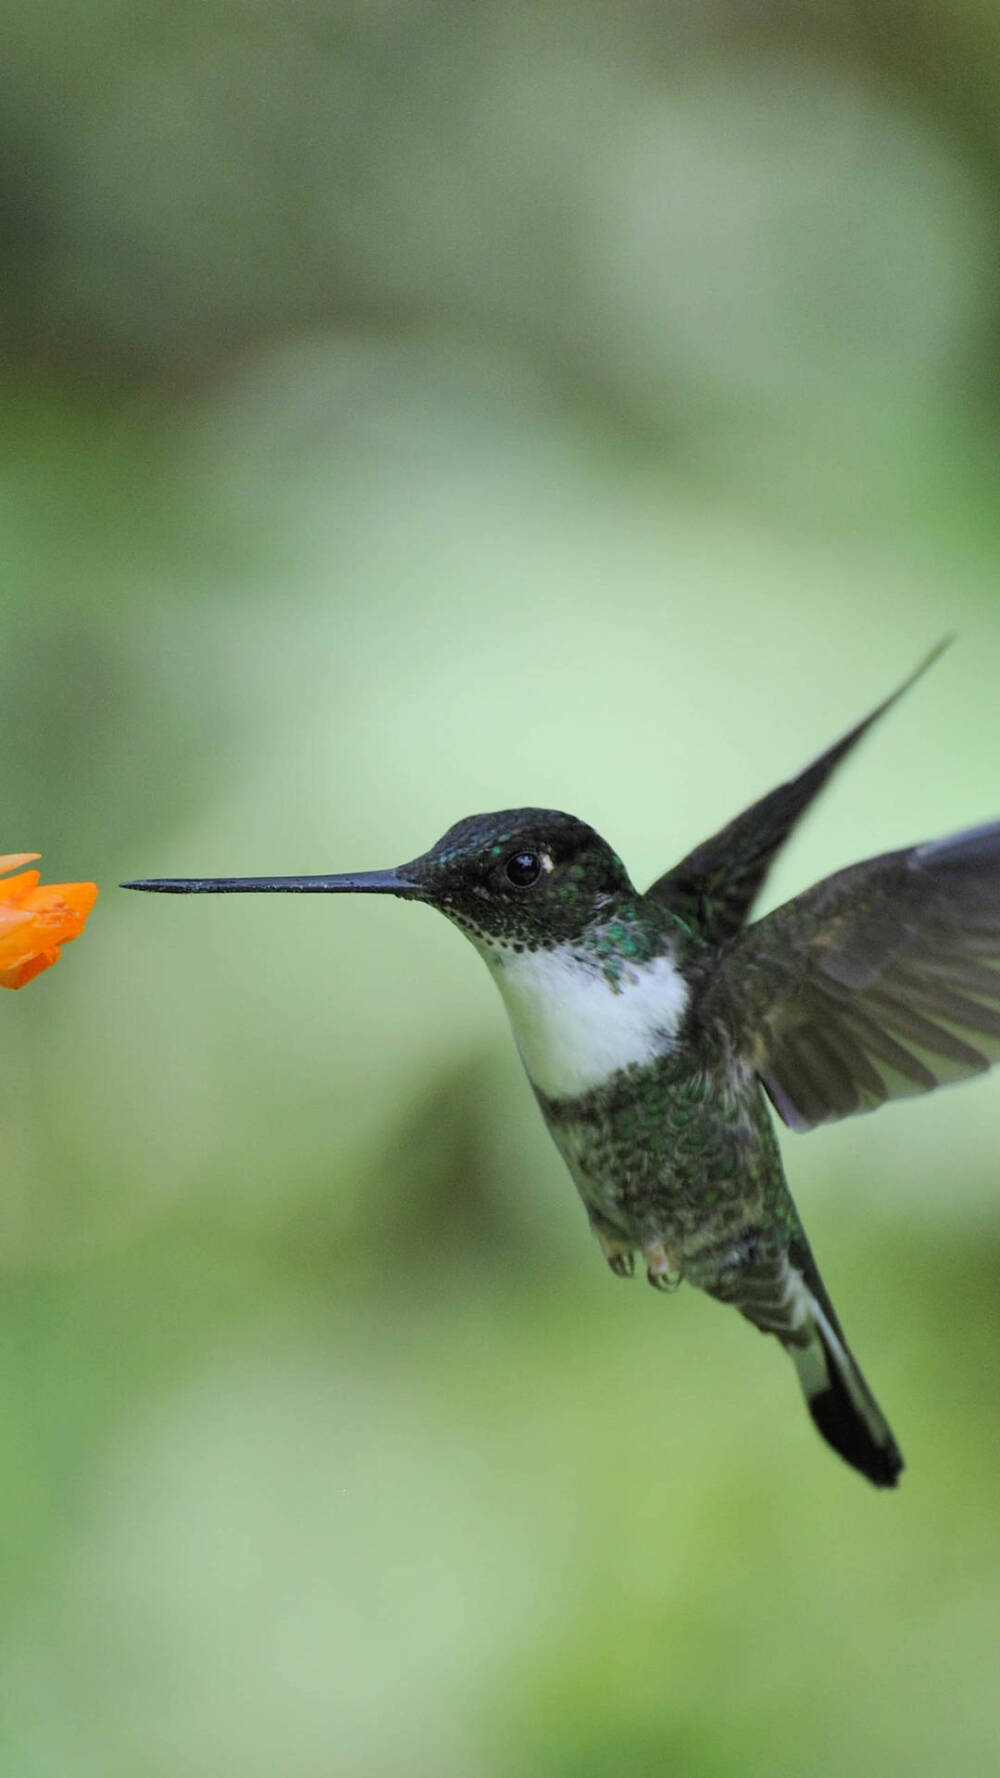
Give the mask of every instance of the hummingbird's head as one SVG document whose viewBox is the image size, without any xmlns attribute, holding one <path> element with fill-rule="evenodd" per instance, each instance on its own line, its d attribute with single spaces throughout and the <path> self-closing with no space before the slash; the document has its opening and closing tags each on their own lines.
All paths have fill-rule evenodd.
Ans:
<svg viewBox="0 0 1000 1778">
<path fill-rule="evenodd" d="M 621 860 L 590 826 L 560 811 L 524 808 L 471 816 L 457 823 L 428 851 L 398 869 L 331 876 L 192 879 L 146 879 L 123 886 L 171 893 L 242 892 L 380 893 L 426 902 L 442 911 L 482 947 L 535 951 L 575 940 L 595 921 L 606 918 L 618 901 L 636 894 Z"/>
<path fill-rule="evenodd" d="M 596 920 L 605 917 L 618 900 L 635 892 L 621 860 L 590 825 L 559 811 L 524 808 L 470 816 L 454 825 L 429 851 L 401 868 L 399 874 L 414 886 L 416 896 L 433 904 L 480 945 L 534 951 L 574 940 Z"/>
</svg>

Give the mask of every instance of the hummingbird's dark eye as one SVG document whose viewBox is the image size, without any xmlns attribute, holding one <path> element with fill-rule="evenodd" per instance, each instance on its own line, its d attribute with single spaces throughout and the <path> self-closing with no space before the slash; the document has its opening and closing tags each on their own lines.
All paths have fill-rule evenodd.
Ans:
<svg viewBox="0 0 1000 1778">
<path fill-rule="evenodd" d="M 526 887 L 531 885 L 540 877 L 542 866 L 539 856 L 530 852 L 522 852 L 509 859 L 505 868 L 506 877 L 515 887 Z"/>
</svg>

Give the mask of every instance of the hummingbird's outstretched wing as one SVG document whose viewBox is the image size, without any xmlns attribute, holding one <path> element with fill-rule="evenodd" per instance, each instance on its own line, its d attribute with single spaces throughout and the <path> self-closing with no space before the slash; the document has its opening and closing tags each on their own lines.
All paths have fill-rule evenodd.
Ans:
<svg viewBox="0 0 1000 1778">
<path fill-rule="evenodd" d="M 953 638 L 945 637 L 901 686 L 803 771 L 756 802 L 652 884 L 647 893 L 692 923 L 710 943 L 721 944 L 742 928 L 776 854 L 804 812 L 837 767 L 867 731 L 937 659 Z"/>
<path fill-rule="evenodd" d="M 1000 822 L 862 862 L 829 877 L 750 927 L 724 947 L 699 997 L 697 1017 L 724 1031 L 761 1080 L 783 1120 L 800 1131 L 983 1071 L 1000 1056 Z"/>
</svg>

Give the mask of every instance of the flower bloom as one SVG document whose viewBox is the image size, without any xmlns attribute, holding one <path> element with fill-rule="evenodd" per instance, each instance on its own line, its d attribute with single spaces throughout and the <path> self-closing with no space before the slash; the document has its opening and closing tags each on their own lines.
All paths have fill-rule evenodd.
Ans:
<svg viewBox="0 0 1000 1778">
<path fill-rule="evenodd" d="M 61 946 L 79 935 L 97 896 L 97 886 L 91 882 L 40 886 L 38 870 L 28 870 L 0 881 L 0 986 L 17 990 L 58 960 Z M 38 858 L 37 854 L 0 855 L 0 877 Z"/>
</svg>

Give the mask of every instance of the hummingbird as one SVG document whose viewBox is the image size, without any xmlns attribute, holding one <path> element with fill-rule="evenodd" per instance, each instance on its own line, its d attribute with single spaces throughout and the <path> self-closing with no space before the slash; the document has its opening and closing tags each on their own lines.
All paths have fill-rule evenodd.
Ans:
<svg viewBox="0 0 1000 1778">
<path fill-rule="evenodd" d="M 904 1463 L 896 1440 L 850 1349 L 786 1182 L 771 1112 L 798 1132 L 981 1072 L 1000 1056 L 1000 821 L 886 853 L 840 870 L 751 924 L 749 916 L 775 855 L 837 766 L 947 645 L 943 641 L 906 681 L 805 769 L 757 801 L 640 893 L 611 845 L 584 821 L 564 812 L 528 806 L 466 817 L 427 851 L 395 869 L 322 876 L 138 880 L 125 888 L 180 894 L 262 892 L 382 894 L 425 903 L 445 914 L 472 942 L 499 988 L 532 1089 L 612 1272 L 630 1278 L 638 1252 L 652 1286 L 670 1293 L 685 1279 L 775 1338 L 791 1357 L 813 1423 L 832 1449 L 877 1487 L 895 1487 Z"/>
</svg>

